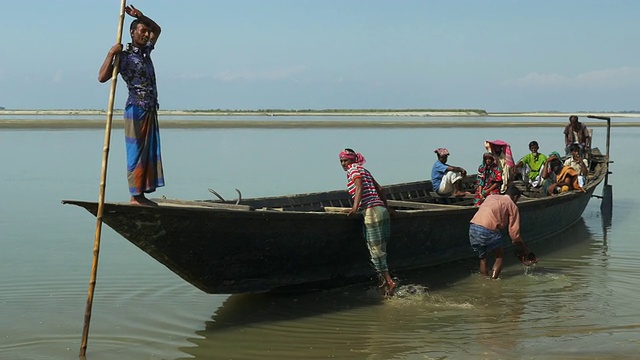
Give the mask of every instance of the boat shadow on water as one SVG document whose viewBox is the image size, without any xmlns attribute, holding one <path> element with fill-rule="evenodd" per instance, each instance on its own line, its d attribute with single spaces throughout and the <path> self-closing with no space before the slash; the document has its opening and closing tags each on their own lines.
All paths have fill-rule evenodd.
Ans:
<svg viewBox="0 0 640 360">
<path fill-rule="evenodd" d="M 381 334 L 387 333 L 387 320 L 403 324 L 414 314 L 445 313 L 450 310 L 474 313 L 474 304 L 468 304 L 469 298 L 455 296 L 462 290 L 451 289 L 458 286 L 502 294 L 517 283 L 516 289 L 509 290 L 511 297 L 527 291 L 526 286 L 543 286 L 549 282 L 560 281 L 582 267 L 588 266 L 592 259 L 599 256 L 606 244 L 593 226 L 600 225 L 590 219 L 586 222 L 581 218 L 576 224 L 543 243 L 537 243 L 534 249 L 540 260 L 531 273 L 525 277 L 525 270 L 511 253 L 507 253 L 502 281 L 494 286 L 484 286 L 493 282 L 477 277 L 477 259 L 396 274 L 400 281 L 398 296 L 391 298 L 383 298 L 373 281 L 327 290 L 295 293 L 233 294 L 204 322 L 204 328 L 194 331 L 194 335 L 186 340 L 192 345 L 179 348 L 191 358 L 210 358 L 211 351 L 237 355 L 238 348 L 276 348 L 288 346 L 282 338 L 283 333 L 295 337 L 298 341 L 316 344 L 320 348 L 325 345 L 312 335 L 316 330 L 330 338 L 334 336 L 361 341 L 361 332 L 372 327 L 386 330 L 379 330 Z M 415 323 L 415 331 L 433 326 L 431 321 L 422 319 L 425 324 Z"/>
<path fill-rule="evenodd" d="M 261 294 L 241 294 L 231 295 L 219 309 L 205 323 L 205 329 L 196 333 L 205 338 L 213 333 L 227 329 L 259 324 L 295 320 L 352 310 L 361 307 L 383 306 L 393 303 L 394 299 L 384 298 L 376 287 L 374 280 L 364 283 L 355 284 L 323 291 L 295 292 L 273 292 Z M 440 289 L 455 286 L 457 282 L 477 274 L 477 260 L 473 259 L 396 274 L 399 284 L 395 298 L 407 298 L 411 301 L 423 301 L 432 295 L 436 295 Z M 565 269 L 545 264 L 545 258 L 559 251 L 566 251 L 563 255 L 563 267 L 577 265 L 586 257 L 592 256 L 602 244 L 596 241 L 593 234 L 587 226 L 584 220 L 580 219 L 576 224 L 544 242 L 536 244 L 534 249 L 540 261 L 533 270 L 534 275 L 549 273 L 561 274 Z M 505 270 L 502 277 L 522 276 L 526 272 L 511 251 L 505 251 Z"/>
<path fill-rule="evenodd" d="M 272 292 L 261 294 L 235 294 L 230 296 L 205 323 L 205 330 L 195 332 L 205 338 L 217 332 L 235 328 L 240 328 L 259 324 L 283 322 L 350 311 L 355 309 L 369 307 L 384 306 L 399 298 L 407 298 L 418 300 L 429 296 L 430 292 L 449 285 L 462 278 L 470 275 L 469 267 L 462 262 L 458 264 L 451 264 L 419 270 L 409 273 L 398 273 L 396 279 L 399 285 L 393 298 L 384 297 L 373 278 L 365 283 L 358 283 L 321 291 L 281 292 Z"/>
</svg>

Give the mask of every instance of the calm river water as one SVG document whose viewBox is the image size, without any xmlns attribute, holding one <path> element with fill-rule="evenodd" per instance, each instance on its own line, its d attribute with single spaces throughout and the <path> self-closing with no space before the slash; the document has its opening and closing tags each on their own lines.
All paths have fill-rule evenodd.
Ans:
<svg viewBox="0 0 640 360">
<path fill-rule="evenodd" d="M 640 138 L 640 128 L 613 128 L 611 147 L 614 206 L 611 222 L 601 217 L 598 198 L 592 199 L 581 221 L 547 247 L 534 249 L 541 259 L 532 274 L 525 275 L 523 268 L 513 262 L 507 265 L 500 281 L 489 281 L 473 273 L 476 262 L 409 274 L 404 281 L 432 287 L 431 295 L 414 295 L 381 300 L 365 285 L 316 293 L 289 295 L 206 295 L 188 284 L 108 228 L 104 227 L 87 354 L 88 359 L 587 359 L 633 359 L 640 353 L 640 303 L 637 296 L 640 279 L 640 205 L 640 194 L 633 187 L 640 175 L 634 148 Z M 78 357 L 92 256 L 95 218 L 82 209 L 60 204 L 61 199 L 97 200 L 104 133 L 100 130 L 64 130 L 1 130 L 0 137 L 0 359 L 72 359 Z M 436 147 L 447 147 L 451 150 L 450 162 L 474 173 L 481 160 L 484 139 L 502 139 L 511 142 L 515 158 L 526 154 L 528 141 L 536 139 L 545 153 L 562 149 L 562 128 L 494 128 L 338 129 L 162 129 L 162 143 L 167 186 L 156 192 L 156 197 L 192 199 L 211 198 L 210 187 L 226 197 L 235 199 L 237 187 L 247 197 L 345 188 L 345 177 L 336 155 L 345 146 L 364 153 L 368 167 L 382 184 L 416 180 L 429 177 Z M 113 129 L 107 186 L 107 202 L 128 200 L 122 129 Z M 605 148 L 605 128 L 595 128 L 594 146 Z"/>
</svg>

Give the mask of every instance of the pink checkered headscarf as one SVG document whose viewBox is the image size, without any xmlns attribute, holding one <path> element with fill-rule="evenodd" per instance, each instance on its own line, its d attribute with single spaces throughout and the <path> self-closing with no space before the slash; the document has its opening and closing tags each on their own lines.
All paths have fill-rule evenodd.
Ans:
<svg viewBox="0 0 640 360">
<path fill-rule="evenodd" d="M 437 149 L 433 151 L 440 156 L 448 155 L 450 154 L 448 150 L 449 149 L 443 148 L 437 148 Z"/>
<path fill-rule="evenodd" d="M 506 161 L 506 165 L 510 167 L 515 167 L 515 162 L 514 162 L 510 145 L 506 142 L 502 140 L 498 140 L 490 141 L 486 140 L 485 143 L 485 147 L 487 151 L 496 154 L 496 148 L 499 147 L 502 149 L 501 154 L 499 157 L 504 159 Z"/>
<path fill-rule="evenodd" d="M 360 165 L 363 165 L 366 161 L 363 155 L 362 154 L 351 149 L 348 148 L 343 150 L 339 153 L 339 157 L 342 161 L 342 159 L 349 159 Z"/>
</svg>

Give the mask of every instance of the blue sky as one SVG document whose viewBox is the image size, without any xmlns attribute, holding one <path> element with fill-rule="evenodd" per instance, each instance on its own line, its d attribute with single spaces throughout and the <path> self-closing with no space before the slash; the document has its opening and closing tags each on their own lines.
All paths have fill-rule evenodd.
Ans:
<svg viewBox="0 0 640 360">
<path fill-rule="evenodd" d="M 459 108 L 477 108 L 492 111 L 614 111 L 639 110 L 640 76 L 640 53 L 635 36 L 640 32 L 640 0 L 541 0 L 537 1 L 427 0 L 243 0 L 223 1 L 201 0 L 141 0 L 131 3 L 160 24 L 163 30 L 153 57 L 157 71 L 161 109 L 218 109 Z M 97 71 L 111 45 L 115 44 L 120 0 L 26 0 L 19 2 L 5 2 L 0 13 L 0 106 L 12 109 L 106 109 L 110 85 L 97 83 Z M 126 88 L 119 78 L 115 107 L 120 109 L 125 103 Z M 122 42 L 131 40 L 126 30 Z M 125 29 L 132 18 L 126 16 Z"/>
</svg>

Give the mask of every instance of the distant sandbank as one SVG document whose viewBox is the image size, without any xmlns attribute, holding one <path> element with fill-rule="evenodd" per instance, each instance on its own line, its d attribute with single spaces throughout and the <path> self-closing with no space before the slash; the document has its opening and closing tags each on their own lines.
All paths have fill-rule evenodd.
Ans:
<svg viewBox="0 0 640 360">
<path fill-rule="evenodd" d="M 419 116 L 443 116 L 447 117 L 456 116 L 487 116 L 486 112 L 482 110 L 347 110 L 341 110 L 336 110 L 159 110 L 157 114 L 167 116 Z M 12 115 L 21 116 L 38 116 L 42 115 L 57 116 L 61 116 L 68 115 L 72 116 L 89 115 L 93 116 L 98 115 L 108 115 L 106 110 L 6 110 L 0 110 L 0 116 L 8 116 Z M 123 109 L 114 109 L 112 114 L 123 114 Z"/>
<path fill-rule="evenodd" d="M 399 109 L 379 110 L 338 109 L 334 110 L 158 110 L 159 115 L 170 116 L 376 116 L 399 117 L 403 116 L 416 117 L 534 117 L 567 117 L 571 115 L 576 115 L 580 117 L 586 117 L 590 115 L 623 118 L 640 118 L 640 113 L 608 113 L 586 112 L 490 112 L 483 110 L 455 110 L 407 110 Z M 12 115 L 19 116 L 61 116 L 68 115 L 73 116 L 88 115 L 92 116 L 101 115 L 107 115 L 107 110 L 18 110 L 0 109 L 0 116 L 7 117 Z M 123 109 L 113 109 L 112 115 L 119 115 L 123 114 Z"/>
<path fill-rule="evenodd" d="M 205 128 L 410 128 L 465 127 L 473 128 L 504 127 L 556 127 L 566 125 L 568 117 L 573 114 L 577 115 L 591 127 L 606 126 L 606 122 L 587 118 L 588 114 L 616 118 L 640 118 L 640 113 L 586 113 L 530 112 L 490 113 L 483 110 L 329 110 L 279 111 L 275 110 L 255 111 L 236 111 L 214 110 L 193 111 L 177 110 L 160 110 L 159 114 L 161 127 L 186 129 Z M 0 110 L 0 129 L 87 129 L 104 128 L 108 114 L 103 110 L 6 110 Z M 122 110 L 114 110 L 111 114 L 113 127 L 122 128 Z M 558 121 L 512 120 L 499 120 L 487 121 L 487 118 L 558 118 Z M 611 121 L 613 126 L 640 127 L 640 121 L 622 121 L 618 120 Z M 312 116 L 317 118 L 306 120 L 290 120 L 283 117 L 306 117 Z M 361 119 L 364 117 L 377 117 L 377 120 Z M 213 117 L 213 119 L 199 120 L 203 116 Z M 228 120 L 236 116 L 245 118 Z M 337 121 L 335 117 L 346 117 Z M 282 120 L 276 119 L 283 116 Z"/>
</svg>

